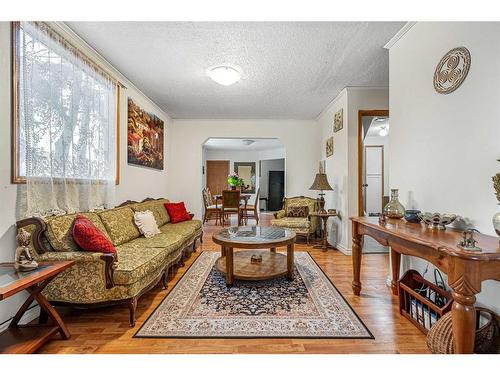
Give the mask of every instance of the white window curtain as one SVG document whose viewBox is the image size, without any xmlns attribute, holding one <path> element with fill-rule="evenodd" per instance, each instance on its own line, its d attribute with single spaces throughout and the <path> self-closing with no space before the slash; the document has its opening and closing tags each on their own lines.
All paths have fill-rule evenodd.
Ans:
<svg viewBox="0 0 500 375">
<path fill-rule="evenodd" d="M 117 83 L 99 70 L 87 59 L 76 51 L 44 23 L 22 22 L 19 38 L 20 59 L 19 64 L 19 109 L 20 169 L 25 172 L 27 187 L 26 216 L 41 216 L 99 209 L 110 206 L 113 202 L 116 173 L 116 109 Z"/>
</svg>

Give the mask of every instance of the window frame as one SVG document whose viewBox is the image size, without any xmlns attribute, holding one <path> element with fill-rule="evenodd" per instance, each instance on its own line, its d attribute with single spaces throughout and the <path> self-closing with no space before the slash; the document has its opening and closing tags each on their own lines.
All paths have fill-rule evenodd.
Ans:
<svg viewBox="0 0 500 375">
<path fill-rule="evenodd" d="M 20 57 L 19 34 L 21 29 L 19 20 L 11 22 L 11 75 L 12 79 L 11 84 L 11 184 L 26 184 L 26 177 L 20 175 L 20 161 L 19 144 L 20 140 L 19 133 L 19 88 L 20 82 L 19 75 Z M 116 101 L 115 105 L 116 117 L 116 122 L 115 126 L 116 130 L 116 167 L 115 184 L 119 186 L 120 180 L 120 112 L 121 85 L 118 81 L 116 84 Z"/>
</svg>

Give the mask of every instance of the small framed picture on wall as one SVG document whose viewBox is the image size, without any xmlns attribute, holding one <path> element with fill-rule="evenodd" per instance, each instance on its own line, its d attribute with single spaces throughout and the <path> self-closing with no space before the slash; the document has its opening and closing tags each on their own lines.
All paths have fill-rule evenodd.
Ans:
<svg viewBox="0 0 500 375">
<path fill-rule="evenodd" d="M 334 139 L 332 135 L 331 137 L 327 139 L 326 144 L 326 157 L 329 157 L 333 155 L 334 151 Z"/>
<path fill-rule="evenodd" d="M 334 114 L 334 132 L 337 132 L 343 128 L 343 110 L 342 108 Z"/>
</svg>

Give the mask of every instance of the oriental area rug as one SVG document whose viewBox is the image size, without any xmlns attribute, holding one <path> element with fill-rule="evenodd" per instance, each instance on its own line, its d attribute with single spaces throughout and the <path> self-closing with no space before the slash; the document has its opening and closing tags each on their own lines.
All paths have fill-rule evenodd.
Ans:
<svg viewBox="0 0 500 375">
<path fill-rule="evenodd" d="M 318 338 L 361 338 L 373 339 L 373 336 L 340 293 L 307 252 L 295 252 L 295 260 L 294 281 L 289 281 L 284 277 L 264 281 L 246 281 L 236 280 L 231 288 L 227 288 L 224 276 L 214 266 L 220 254 L 215 252 L 203 252 L 133 337 L 142 338 Z"/>
</svg>

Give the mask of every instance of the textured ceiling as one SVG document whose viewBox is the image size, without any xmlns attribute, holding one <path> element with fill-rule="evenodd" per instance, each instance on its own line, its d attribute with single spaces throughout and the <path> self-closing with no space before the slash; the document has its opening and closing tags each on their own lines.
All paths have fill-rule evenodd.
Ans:
<svg viewBox="0 0 500 375">
<path fill-rule="evenodd" d="M 243 139 L 237 138 L 209 138 L 203 145 L 206 149 L 215 150 L 223 150 L 246 151 L 268 150 L 273 149 L 283 148 L 284 146 L 282 142 L 278 139 L 272 138 L 245 138 L 245 140 L 251 140 L 254 142 L 249 145 L 244 144 Z"/>
<path fill-rule="evenodd" d="M 388 86 L 388 51 L 382 48 L 404 24 L 403 22 L 257 22 L 201 22 L 68 22 L 69 26 L 126 76 L 140 89 L 174 118 L 233 118 L 314 119 L 345 86 Z M 235 65 L 242 70 L 242 80 L 229 87 L 220 86 L 206 77 L 207 68 L 221 64 Z"/>
</svg>

